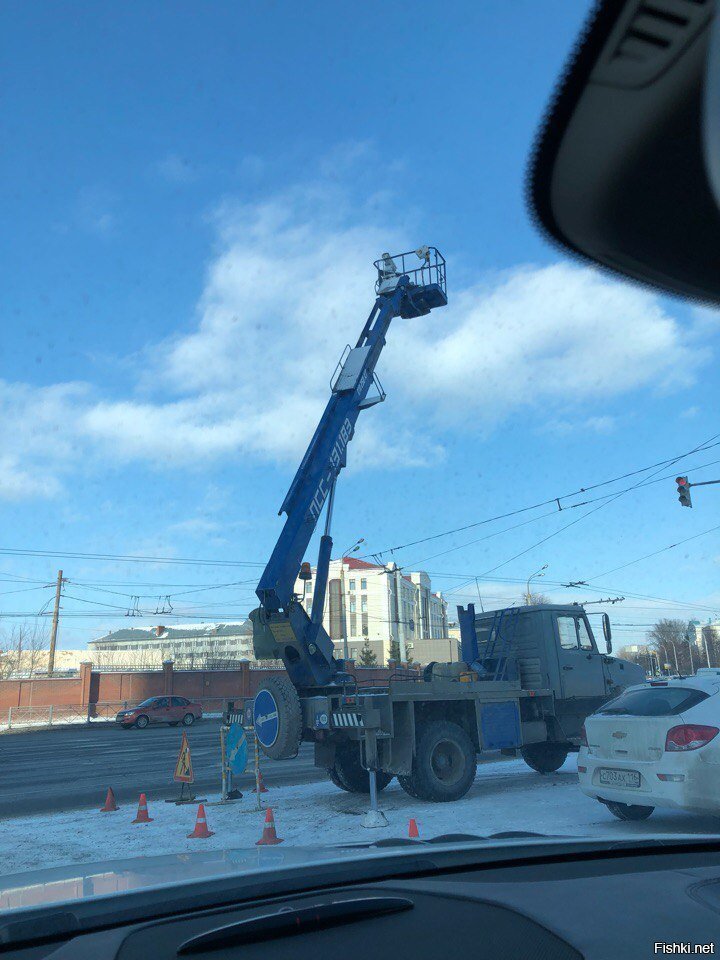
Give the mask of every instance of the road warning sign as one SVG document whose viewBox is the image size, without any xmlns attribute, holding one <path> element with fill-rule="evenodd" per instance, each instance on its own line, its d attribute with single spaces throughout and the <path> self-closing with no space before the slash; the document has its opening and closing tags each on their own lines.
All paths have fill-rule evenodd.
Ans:
<svg viewBox="0 0 720 960">
<path fill-rule="evenodd" d="M 173 777 L 176 782 L 186 783 L 190 783 L 194 782 L 194 777 L 189 744 L 186 733 L 183 732 L 179 754 Z"/>
</svg>

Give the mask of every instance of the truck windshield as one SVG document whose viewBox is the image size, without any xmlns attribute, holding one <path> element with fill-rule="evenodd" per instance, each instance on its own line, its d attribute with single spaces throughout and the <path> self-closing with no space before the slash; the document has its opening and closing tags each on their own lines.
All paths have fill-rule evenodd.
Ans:
<svg viewBox="0 0 720 960">
<path fill-rule="evenodd" d="M 709 695 L 703 691 L 681 687 L 653 687 L 646 689 L 627 691 L 598 710 L 597 713 L 605 715 L 646 716 L 670 716 L 679 714 L 706 699 Z"/>
</svg>

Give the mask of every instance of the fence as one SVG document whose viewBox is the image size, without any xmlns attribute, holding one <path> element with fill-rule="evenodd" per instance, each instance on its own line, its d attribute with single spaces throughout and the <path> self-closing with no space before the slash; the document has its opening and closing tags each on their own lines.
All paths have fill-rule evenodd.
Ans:
<svg viewBox="0 0 720 960">
<path fill-rule="evenodd" d="M 203 670 L 212 671 L 241 671 L 245 665 L 249 665 L 249 659 L 229 659 L 213 657 L 193 656 L 172 658 L 174 672 L 181 671 Z M 164 668 L 161 661 L 144 663 L 136 661 L 126 663 L 116 662 L 93 664 L 93 671 L 103 673 L 162 672 Z M 267 661 L 260 667 L 253 666 L 253 669 L 269 668 L 274 669 L 282 666 L 282 661 Z"/>
<path fill-rule="evenodd" d="M 240 669 L 204 670 L 175 670 L 173 661 L 164 663 L 161 670 L 96 671 L 90 662 L 81 664 L 78 676 L 71 678 L 50 677 L 26 679 L 0 680 L 0 727 L 107 721 L 113 720 L 118 710 L 136 705 L 152 696 L 181 696 L 201 704 L 206 714 L 220 714 L 228 700 L 241 701 L 254 696 L 258 688 L 268 677 L 285 675 L 284 669 L 268 665 L 261 668 L 242 663 Z M 363 668 L 350 663 L 346 669 L 354 676 L 359 690 L 368 685 L 386 684 L 391 674 L 389 669 L 382 667 Z"/>
</svg>

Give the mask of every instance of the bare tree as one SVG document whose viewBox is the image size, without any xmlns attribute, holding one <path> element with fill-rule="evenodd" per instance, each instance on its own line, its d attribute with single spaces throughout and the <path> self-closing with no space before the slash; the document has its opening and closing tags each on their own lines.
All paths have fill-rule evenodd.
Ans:
<svg viewBox="0 0 720 960">
<path fill-rule="evenodd" d="M 47 624 L 30 621 L 14 624 L 10 630 L 0 633 L 0 678 L 6 679 L 15 674 L 24 674 L 31 675 L 47 670 L 49 641 L 48 637 Z"/>
<path fill-rule="evenodd" d="M 46 621 L 39 623 L 35 621 L 32 626 L 27 630 L 23 650 L 23 655 L 20 659 L 21 669 L 29 671 L 30 676 L 37 672 L 46 672 L 48 668 L 49 656 L 49 638 L 48 625 Z"/>
<path fill-rule="evenodd" d="M 4 630 L 0 635 L 0 679 L 7 679 L 17 670 L 17 657 L 15 644 L 11 634 Z"/>
<path fill-rule="evenodd" d="M 521 595 L 522 602 L 527 605 L 548 604 L 552 602 L 549 597 L 541 593 L 535 593 L 531 592 L 529 593 L 523 592 Z"/>
<path fill-rule="evenodd" d="M 692 675 L 697 664 L 693 661 L 691 665 L 691 656 L 688 638 L 686 621 L 677 619 L 659 619 L 648 633 L 648 643 L 656 649 L 662 670 L 668 671 L 667 663 L 670 665 L 669 672 L 678 673 L 682 675 Z"/>
</svg>

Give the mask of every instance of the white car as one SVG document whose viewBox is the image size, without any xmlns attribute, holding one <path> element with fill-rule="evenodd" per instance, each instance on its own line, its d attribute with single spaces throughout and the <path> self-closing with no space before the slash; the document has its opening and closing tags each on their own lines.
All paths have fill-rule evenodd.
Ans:
<svg viewBox="0 0 720 960">
<path fill-rule="evenodd" d="M 629 688 L 586 719 L 578 759 L 579 784 L 583 792 L 605 804 L 621 820 L 642 820 L 650 816 L 656 806 L 720 815 L 720 674 L 707 674 L 690 678 L 659 680 Z"/>
</svg>

